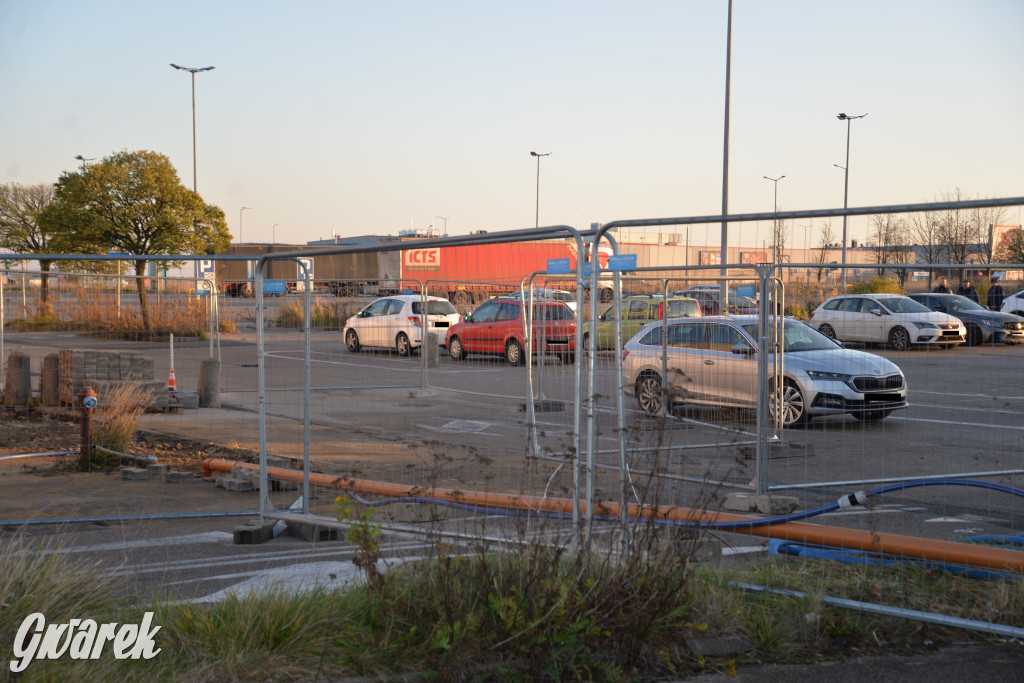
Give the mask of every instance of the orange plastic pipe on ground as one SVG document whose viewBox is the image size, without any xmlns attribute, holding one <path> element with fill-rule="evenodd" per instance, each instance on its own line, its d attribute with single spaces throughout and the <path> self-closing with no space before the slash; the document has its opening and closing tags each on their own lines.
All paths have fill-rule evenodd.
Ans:
<svg viewBox="0 0 1024 683">
<path fill-rule="evenodd" d="M 767 526 L 733 529 L 729 531 L 824 546 L 878 553 L 1006 571 L 1024 572 L 1024 552 L 1002 548 L 796 522 L 788 522 Z M 570 499 L 413 486 L 329 475 L 321 473 L 309 473 L 310 485 L 384 497 L 423 497 L 488 508 L 572 514 L 573 503 Z M 673 506 L 642 506 L 630 504 L 627 511 L 630 516 L 689 522 L 709 523 L 760 520 L 756 517 Z M 259 470 L 258 465 L 219 459 L 209 459 L 203 462 L 202 473 L 205 478 L 217 472 L 229 472 L 235 467 Z M 268 478 L 302 483 L 303 471 L 267 467 Z M 600 502 L 595 505 L 595 514 L 613 517 L 619 515 L 620 505 L 614 502 Z M 581 503 L 580 515 L 586 515 L 585 504 Z"/>
</svg>

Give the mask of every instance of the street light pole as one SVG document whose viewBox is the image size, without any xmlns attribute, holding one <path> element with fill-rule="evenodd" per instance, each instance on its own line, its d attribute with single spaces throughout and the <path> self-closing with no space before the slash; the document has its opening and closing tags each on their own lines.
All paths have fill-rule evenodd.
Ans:
<svg viewBox="0 0 1024 683">
<path fill-rule="evenodd" d="M 278 224 L 274 223 L 272 229 L 272 244 L 276 245 L 276 228 Z"/>
<path fill-rule="evenodd" d="M 243 242 L 242 241 L 242 236 L 243 214 L 244 210 L 250 210 L 250 207 L 244 206 L 240 208 L 239 214 L 240 218 L 239 223 L 239 243 Z"/>
<path fill-rule="evenodd" d="M 447 223 L 448 217 L 439 216 L 435 216 L 434 215 L 435 219 L 439 219 L 444 221 L 444 236 L 447 237 Z"/>
<path fill-rule="evenodd" d="M 197 68 L 185 67 L 172 63 L 169 65 L 176 69 L 190 72 L 192 81 L 192 107 L 193 129 L 193 150 L 194 192 L 197 192 L 196 157 L 196 119 L 195 96 L 195 74 L 212 70 L 216 67 L 212 66 Z"/>
<path fill-rule="evenodd" d="M 552 153 L 545 153 L 541 154 L 531 151 L 530 154 L 537 158 L 537 177 L 536 204 L 535 227 L 539 227 L 539 188 L 540 166 L 540 158 L 543 157 L 548 156 Z"/>
<path fill-rule="evenodd" d="M 846 157 L 846 164 L 843 168 L 844 172 L 844 212 L 848 207 L 848 176 L 850 141 L 850 122 L 855 119 L 863 118 L 867 115 L 849 116 L 844 113 L 841 113 L 836 116 L 840 121 L 844 120 L 848 123 L 847 134 Z M 847 245 L 847 217 L 844 213 L 843 219 L 842 238 L 842 265 L 843 263 L 841 286 L 841 293 L 845 293 L 847 274 L 845 266 L 847 261 L 846 255 Z"/>
<path fill-rule="evenodd" d="M 82 155 L 77 155 L 73 158 L 82 162 L 82 172 L 85 173 L 86 169 L 86 162 L 95 160 L 95 158 L 86 158 Z"/>
<path fill-rule="evenodd" d="M 776 215 L 774 221 L 773 238 L 773 263 L 778 263 L 778 239 L 779 235 L 778 230 L 778 220 Z M 774 211 L 777 215 L 777 187 L 778 181 L 786 177 L 785 175 L 782 175 L 778 178 L 771 178 L 767 176 L 762 176 L 774 183 Z"/>
</svg>

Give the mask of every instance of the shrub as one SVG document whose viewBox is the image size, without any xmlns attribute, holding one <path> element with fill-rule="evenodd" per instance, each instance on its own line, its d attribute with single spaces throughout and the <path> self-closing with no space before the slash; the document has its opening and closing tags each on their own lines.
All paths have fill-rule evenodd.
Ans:
<svg viewBox="0 0 1024 683">
<path fill-rule="evenodd" d="M 884 293 L 905 294 L 904 289 L 896 279 L 891 277 L 875 277 L 870 280 L 851 283 L 848 288 L 848 293 L 853 294 L 873 294 Z"/>
<path fill-rule="evenodd" d="M 141 416 L 152 403 L 152 395 L 135 383 L 124 383 L 102 398 L 100 405 L 101 415 L 98 427 L 93 431 L 92 445 L 125 454 L 130 446 L 134 444 L 136 427 Z M 98 460 L 106 461 L 102 457 Z"/>
</svg>

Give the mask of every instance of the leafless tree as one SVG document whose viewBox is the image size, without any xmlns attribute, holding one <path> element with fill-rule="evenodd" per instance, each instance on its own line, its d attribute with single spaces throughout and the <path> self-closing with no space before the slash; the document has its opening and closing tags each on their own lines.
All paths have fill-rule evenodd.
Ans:
<svg viewBox="0 0 1024 683">
<path fill-rule="evenodd" d="M 816 250 L 813 256 L 813 262 L 821 264 L 816 270 L 816 279 L 820 283 L 825 273 L 826 269 L 824 264 L 828 263 L 828 259 L 830 252 L 834 247 L 835 242 L 837 238 L 833 231 L 829 222 L 826 222 L 819 237 Z"/>
<path fill-rule="evenodd" d="M 914 253 L 909 243 L 909 232 L 906 219 L 892 214 L 873 216 L 871 238 L 876 247 L 876 256 L 878 264 L 908 264 L 914 261 Z M 908 268 L 879 268 L 878 273 L 881 277 L 888 271 L 893 271 L 902 286 L 905 285 L 908 275 Z"/>
<path fill-rule="evenodd" d="M 907 227 L 910 240 L 914 243 L 919 255 L 923 258 L 925 263 L 930 264 L 938 263 L 946 260 L 943 256 L 943 248 L 941 243 L 938 212 L 929 211 L 911 214 Z M 933 271 L 928 270 L 928 290 L 932 288 Z"/>
</svg>

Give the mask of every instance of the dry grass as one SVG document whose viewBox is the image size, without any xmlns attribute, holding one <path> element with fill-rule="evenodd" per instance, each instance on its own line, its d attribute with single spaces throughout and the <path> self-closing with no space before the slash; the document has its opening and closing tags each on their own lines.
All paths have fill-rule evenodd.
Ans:
<svg viewBox="0 0 1024 683">
<path fill-rule="evenodd" d="M 153 404 L 153 396 L 137 384 L 126 382 L 115 388 L 105 396 L 100 406 L 99 420 L 94 432 L 92 441 L 93 445 L 122 453 L 126 453 L 135 442 L 136 428 L 141 417 L 149 406 Z"/>
</svg>

